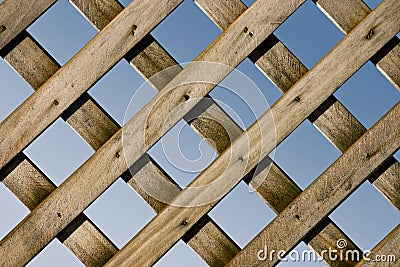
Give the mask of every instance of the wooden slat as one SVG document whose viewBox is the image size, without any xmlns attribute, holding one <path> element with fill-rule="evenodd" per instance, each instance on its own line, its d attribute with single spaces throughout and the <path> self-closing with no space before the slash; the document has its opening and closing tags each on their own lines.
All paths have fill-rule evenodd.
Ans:
<svg viewBox="0 0 400 267">
<path fill-rule="evenodd" d="M 26 262 L 30 258 L 60 231 L 77 215 L 110 185 L 120 175 L 126 170 L 125 156 L 121 154 L 122 146 L 122 131 L 120 130 L 81 167 L 22 222 L 6 237 L 1 242 L 4 257 L 0 260 L 20 264 Z M 303 1 L 289 1 L 279 5 L 274 2 L 269 2 L 264 5 L 257 4 L 254 9 L 241 19 L 228 31 L 223 34 L 200 56 L 196 60 L 214 60 L 235 66 L 241 62 L 261 41 L 278 26 L 277 21 L 281 21 L 297 8 Z M 155 99 L 147 107 L 134 117 L 125 127 L 126 132 L 143 137 L 142 132 L 135 125 L 143 126 L 150 107 L 160 99 Z M 180 85 L 182 81 L 191 80 L 192 73 L 201 74 L 194 62 L 190 68 L 190 65 L 173 80 Z M 208 78 L 217 83 L 221 80 L 231 71 L 227 68 L 222 71 L 211 72 L 213 77 L 209 77 L 209 69 L 203 70 L 203 76 L 207 73 Z M 157 140 L 157 135 L 149 135 L 149 142 L 141 145 L 133 152 L 139 156 Z M 180 100 L 161 104 L 169 105 L 180 101 L 187 92 L 186 87 L 179 87 L 180 93 L 175 95 Z M 214 87 L 208 84 L 201 85 L 206 87 L 192 92 L 204 95 Z M 243 32 L 245 26 L 258 31 L 255 35 L 251 36 Z M 276 19 L 270 18 L 272 22 L 267 23 L 263 19 L 263 27 L 260 26 L 260 21 L 269 14 Z M 154 124 L 149 127 L 149 133 L 155 133 L 159 131 L 159 126 Z M 254 15 L 259 9 L 268 11 L 260 17 Z M 228 55 L 222 56 L 220 53 L 221 49 L 229 51 Z M 62 211 L 63 215 L 60 219 L 54 212 Z M 185 110 L 176 115 L 176 121 L 182 116 Z M 161 113 L 165 116 L 169 112 L 160 108 Z M 29 249 L 19 249 L 20 246 L 29 247 Z M 35 242 L 24 242 L 34 238 Z M 106 169 L 98 167 L 107 165 Z M 110 24 L 105 30 L 110 29 Z M 170 88 L 174 88 L 173 82 Z M 158 136 L 164 133 L 160 131 Z M 117 153 L 121 157 L 116 157 Z M 168 91 L 167 87 L 164 92 Z M 117 18 L 121 18 L 120 14 Z"/>
<path fill-rule="evenodd" d="M 37 170 L 27 159 L 25 159 L 11 172 L 7 176 L 3 181 L 4 185 L 6 185 L 31 211 L 52 192 L 55 188 L 44 175 Z"/>
<path fill-rule="evenodd" d="M 284 93 L 303 76 L 308 70 L 275 36 L 271 35 L 254 51 L 248 56 L 262 72 Z M 342 152 L 346 151 L 367 129 L 332 95 L 328 100 L 323 103 L 308 119 Z M 352 29 L 370 12 L 368 8 L 362 1 L 357 0 L 345 1 L 341 0 L 336 2 L 328 1 L 318 1 L 317 4 L 326 8 L 326 14 L 332 13 L 335 17 L 331 18 L 333 21 L 338 20 L 338 26 L 343 28 L 345 35 Z M 223 29 L 228 26 L 230 22 L 240 15 L 247 8 L 240 0 L 224 1 L 196 0 L 196 2 L 219 27 Z M 371 180 L 373 184 L 395 207 L 400 210 L 400 181 L 397 179 L 396 172 L 400 167 L 398 161 L 377 179 Z M 387 73 L 393 73 L 392 79 L 400 79 L 400 66 L 397 70 Z M 389 54 L 396 53 L 394 48 Z M 396 62 L 399 62 L 400 56 Z"/>
<path fill-rule="evenodd" d="M 257 257 L 252 257 L 254 252 L 265 246 L 276 251 L 283 250 L 288 252 L 301 240 L 323 219 L 336 207 L 344 200 L 373 172 L 400 147 L 400 122 L 398 118 L 400 115 L 400 102 L 389 112 L 351 147 L 321 175 L 298 197 L 284 210 L 247 245 L 227 266 L 243 266 L 244 264 L 254 266 L 272 266 L 278 262 L 278 256 L 269 257 L 264 261 L 257 260 Z"/>
<path fill-rule="evenodd" d="M 0 5 L 0 25 L 5 27 L 0 33 L 0 50 L 6 45 L 21 32 L 26 28 L 38 17 L 50 7 L 57 0 L 39 0 L 35 1 L 25 0 L 4 0 Z"/>
<path fill-rule="evenodd" d="M 324 0 L 318 0 L 316 3 L 319 8 L 341 29 L 343 33 L 348 34 L 362 19 L 368 15 L 371 11 L 362 0 L 340 0 L 336 1 Z M 399 91 L 400 89 L 400 46 L 398 43 L 398 37 L 393 38 L 397 40 L 397 44 L 390 52 L 377 62 L 374 62 L 378 68 Z"/>
<path fill-rule="evenodd" d="M 86 220 L 83 224 L 68 237 L 64 242 L 67 248 L 71 250 L 80 260 L 86 266 L 102 266 L 118 251 L 92 224 L 92 223 Z"/>
<path fill-rule="evenodd" d="M 256 191 L 266 203 L 275 213 L 279 213 L 293 201 L 302 191 L 271 159 L 267 158 L 258 166 L 256 175 L 249 175 L 245 179 Z M 207 140 L 211 140 L 210 143 L 216 151 L 227 149 L 234 140 L 243 132 L 236 124 L 234 124 L 227 114 L 222 111 L 215 103 L 202 114 L 192 122 L 191 126 L 198 131 L 195 127 L 197 127 L 201 130 L 200 135 Z M 348 245 L 345 249 L 360 250 L 330 219 L 326 219 L 322 228 L 311 237 L 307 242 L 316 253 L 323 256 L 324 261 L 331 266 L 339 266 L 338 263 L 330 260 L 329 256 L 322 253 L 323 250 L 327 250 L 331 247 L 335 247 L 337 239 L 345 239 Z M 351 266 L 355 263 L 345 261 L 340 262 L 340 266 Z M 233 253 L 227 255 L 232 257 Z M 215 123 L 208 123 L 215 120 Z M 208 248 L 213 251 L 215 248 Z M 220 133 L 225 133 L 222 137 Z M 209 263 L 212 267 L 214 265 Z"/>
<path fill-rule="evenodd" d="M 36 90 L 59 69 L 59 65 L 50 57 L 40 47 L 27 32 L 23 33 L 23 38 L 11 51 L 4 55 L 3 54 L 4 58 L 21 76 L 24 79 Z"/>
<path fill-rule="evenodd" d="M 26 33 L 26 39 L 30 45 L 26 45 L 22 42 L 9 52 L 5 57 L 9 64 L 15 68 L 21 76 L 27 79 L 36 90 L 45 80 L 58 70 L 58 66 L 52 58 L 44 52 L 42 47 L 37 43 Z M 67 122 L 96 150 L 110 138 L 118 129 L 91 99 L 87 99 L 81 106 L 73 109 L 73 114 L 68 115 Z M 63 242 L 86 266 L 102 266 L 115 252 L 114 246 L 107 241 L 89 222 L 86 221 Z M 195 241 L 189 242 L 194 246 L 201 243 L 209 242 L 209 248 L 213 247 L 212 253 L 208 250 L 197 251 L 211 264 L 221 266 L 232 258 L 231 248 L 237 248 L 219 229 L 208 226 L 208 230 L 201 231 L 195 235 Z M 23 200 L 31 198 L 35 200 L 29 207 L 32 211 L 55 187 L 52 187 L 43 194 L 38 186 L 32 185 L 31 177 L 28 167 L 35 169 L 30 165 L 17 168 L 13 173 L 18 172 L 17 180 L 14 175 L 9 175 L 5 181 L 6 185 Z M 151 67 L 158 62 L 176 62 L 154 41 L 149 44 L 149 48 L 146 48 L 131 60 L 138 68 L 146 70 L 146 64 L 150 65 L 150 69 L 155 69 Z M 165 204 L 149 196 L 138 186 L 134 185 L 135 178 L 128 182 L 158 213 Z M 153 183 L 157 181 L 153 176 L 157 174 L 163 174 L 150 162 L 134 177 L 148 179 Z M 164 75 L 158 84 L 160 86 L 168 81 L 167 78 L 172 78 Z M 93 23 L 102 23 L 103 16 L 94 17 L 99 18 Z M 148 71 L 141 74 L 150 78 L 152 73 Z M 22 187 L 21 179 L 27 179 Z M 94 255 L 102 256 L 96 260 Z M 218 236 L 218 239 L 213 239 L 212 236 Z M 155 53 L 147 51 L 161 51 Z M 164 63 L 161 67 L 168 67 Z M 22 64 L 27 61 L 31 64 Z M 213 245 L 212 240 L 218 243 Z M 180 191 L 175 191 L 174 196 Z M 47 182 L 46 178 L 40 177 Z M 215 251 L 221 252 L 216 255 Z M 87 6 L 88 2 L 82 5 Z M 162 190 L 168 192 L 171 190 Z M 44 62 L 49 64 L 41 64 Z"/>
<path fill-rule="evenodd" d="M 270 142 L 260 144 L 262 137 L 266 140 L 271 140 L 275 129 L 278 143 L 291 133 L 303 120 L 327 98 L 391 38 L 398 32 L 400 25 L 396 18 L 396 15 L 400 5 L 397 1 L 389 0 L 382 3 L 371 15 L 366 18 L 307 74 L 289 91 L 271 107 L 275 122 L 275 128 L 268 114 L 262 116 L 258 123 L 250 127 L 246 134 L 241 135 L 233 145 L 233 149 L 228 149 L 191 184 L 191 186 L 205 185 L 213 182 L 213 188 L 207 187 L 200 193 L 186 189 L 166 208 L 158 215 L 115 256 L 108 262 L 106 266 L 127 266 L 131 263 L 147 266 L 151 264 L 159 257 L 186 232 L 188 228 L 212 207 L 212 199 L 217 199 L 228 192 L 240 179 L 239 174 L 244 167 L 246 173 L 257 164 L 259 153 L 263 156 L 267 155 L 275 146 Z M 385 30 L 378 30 L 372 38 L 364 38 L 372 27 Z M 384 152 L 393 153 L 397 144 L 393 144 Z M 255 4 L 248 10 L 257 9 L 261 15 L 261 8 Z M 210 201 L 210 205 L 195 206 L 205 201 Z M 251 12 L 247 11 L 240 19 L 244 19 Z M 175 205 L 182 206 L 191 206 L 191 208 L 176 207 Z M 237 160 L 230 163 L 231 156 Z M 250 141 L 250 152 L 246 145 Z M 161 244 L 155 240 L 164 240 Z M 377 164 L 379 161 L 369 160 Z M 323 82 L 319 77 L 324 77 Z M 393 136 L 391 141 L 396 141 Z M 153 234 L 157 229 L 157 235 Z M 392 123 L 391 128 L 395 127 Z"/>
<path fill-rule="evenodd" d="M 128 52 L 125 58 L 144 78 L 152 83 L 157 90 L 161 90 L 171 79 L 179 73 L 182 69 L 178 64 L 160 45 L 149 33 L 141 42 Z M 75 6 L 98 30 L 102 30 L 109 22 L 123 10 L 123 8 L 118 1 L 112 0 L 103 0 L 99 1 L 95 0 L 70 0 Z M 157 79 L 152 76 L 162 71 L 163 71 L 163 75 L 158 76 Z M 171 67 L 174 67 L 167 71 L 165 70 Z"/>
<path fill-rule="evenodd" d="M 397 266 L 400 258 L 400 251 L 399 247 L 400 241 L 400 224 L 394 229 L 372 250 L 370 254 L 367 255 L 370 260 L 366 259 L 362 259 L 355 267 L 367 267 L 378 266 L 376 267 L 384 266 L 393 267 Z M 386 261 L 382 260 L 382 256 L 385 256 Z M 388 260 L 389 255 L 391 258 L 391 260 Z"/>
<path fill-rule="evenodd" d="M 182 0 L 163 0 L 158 2 L 150 1 L 134 1 L 115 18 L 103 31 L 98 34 L 39 89 L 33 94 L 9 116 L 0 124 L 0 135 L 4 137 L 0 144 L 0 163 L 1 167 L 9 161 L 21 150 L 25 147 L 56 119 L 59 115 L 104 74 L 136 44 L 179 4 Z"/>
</svg>

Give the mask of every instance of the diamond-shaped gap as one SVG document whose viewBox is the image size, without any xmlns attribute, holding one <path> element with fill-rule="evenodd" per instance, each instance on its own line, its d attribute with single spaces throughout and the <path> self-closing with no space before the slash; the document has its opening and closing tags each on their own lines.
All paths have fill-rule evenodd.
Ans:
<svg viewBox="0 0 400 267">
<path fill-rule="evenodd" d="M 346 108 L 368 129 L 390 110 L 400 99 L 400 92 L 394 88 L 392 84 L 381 74 L 371 62 L 368 62 L 361 68 L 335 92 L 335 95 Z"/>
<path fill-rule="evenodd" d="M 308 121 L 304 121 L 282 142 L 277 147 L 275 151 L 274 160 L 303 190 L 324 171 L 340 156 L 340 152 Z"/>
<path fill-rule="evenodd" d="M 367 180 L 339 206 L 332 213 L 329 217 L 338 225 L 340 229 L 346 233 L 362 250 L 370 250 L 376 246 L 384 237 L 400 223 L 400 212 L 394 208 L 382 194 L 373 187 Z"/>
<path fill-rule="evenodd" d="M 195 267 L 204 267 L 208 266 L 203 260 L 195 251 L 181 240 L 179 240 L 168 252 L 153 265 L 155 267 L 167 267 L 171 266 L 178 267 L 184 267 L 188 266 Z"/>
<path fill-rule="evenodd" d="M 181 187 L 185 187 L 207 167 L 217 156 L 216 152 L 183 120 L 180 120 L 177 124 L 166 133 L 154 146 L 149 149 L 148 153 L 167 174 Z"/>
<path fill-rule="evenodd" d="M 76 256 L 57 239 L 53 239 L 46 247 L 29 262 L 26 266 L 29 267 L 42 267 L 49 266 L 68 267 L 72 267 L 85 266 Z"/>
<path fill-rule="evenodd" d="M 226 233 L 242 248 L 246 246 L 257 234 L 269 224 L 276 215 L 263 200 L 242 181 L 238 185 L 221 200 L 209 213 L 210 216 L 221 228 Z"/>
<path fill-rule="evenodd" d="M 30 26 L 28 27 L 28 31 L 45 49 L 48 53 L 52 55 L 62 66 L 97 34 L 96 29 L 66 0 L 59 0 Z"/>
<path fill-rule="evenodd" d="M 0 197 L 1 201 L 0 210 L 1 215 L 0 226 L 0 240 L 8 234 L 25 216 L 29 214 L 29 210 L 10 190 L 2 183 L 0 183 Z"/>
<path fill-rule="evenodd" d="M 344 36 L 336 26 L 310 1 L 307 1 L 282 24 L 277 29 L 275 33 L 279 40 L 283 42 L 301 61 L 309 69 L 314 65 L 338 43 Z"/>
<path fill-rule="evenodd" d="M 193 1 L 183 1 L 182 4 L 156 27 L 151 33 L 160 44 L 180 63 L 190 62 L 208 46 L 221 32 L 216 26 Z"/>
<path fill-rule="evenodd" d="M 13 70 L 8 63 L 7 63 L 0 57 L 0 81 L 1 79 L 0 88 L 0 122 L 2 121 L 9 115 L 27 98 L 31 95 L 34 91 L 30 85 Z"/>
<path fill-rule="evenodd" d="M 261 73 L 249 59 L 246 59 L 238 65 L 237 69 L 232 72 L 217 86 L 210 92 L 210 96 L 217 101 L 219 105 L 242 129 L 246 129 L 269 108 L 270 104 L 276 101 L 281 95 L 277 88 Z"/>
<path fill-rule="evenodd" d="M 326 267 L 321 258 L 309 247 L 303 242 L 301 242 L 287 254 L 281 262 L 276 265 L 276 266 L 283 267 L 298 267 L 302 266 L 313 267 Z M 276 251 L 274 256 L 278 255 Z M 267 251 L 267 256 L 269 256 L 268 252 L 268 248 Z M 261 254 L 262 257 L 264 257 L 264 254 Z"/>
<path fill-rule="evenodd" d="M 119 125 L 123 125 L 126 122 L 147 103 L 150 99 L 156 95 L 155 89 L 148 85 L 142 77 L 130 66 L 128 62 L 122 59 L 88 91 L 89 93 L 104 109 Z M 125 119 L 124 117 L 128 110 L 129 113 Z"/>
<path fill-rule="evenodd" d="M 59 118 L 23 151 L 35 165 L 39 167 L 48 178 L 57 186 L 58 186 L 67 178 L 95 152 L 66 122 Z"/>
<path fill-rule="evenodd" d="M 143 199 L 120 178 L 119 178 L 99 197 L 87 208 L 84 212 L 101 231 L 120 249 L 133 237 L 155 216 L 155 212 L 147 204 Z"/>
<path fill-rule="evenodd" d="M 376 8 L 382 1 L 383 0 L 363 0 L 364 3 L 372 10 Z"/>
</svg>

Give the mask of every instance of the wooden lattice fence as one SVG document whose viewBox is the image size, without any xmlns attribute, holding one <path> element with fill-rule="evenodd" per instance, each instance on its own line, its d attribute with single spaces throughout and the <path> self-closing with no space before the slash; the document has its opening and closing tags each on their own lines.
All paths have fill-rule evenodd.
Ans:
<svg viewBox="0 0 400 267">
<path fill-rule="evenodd" d="M 272 32 L 302 4 L 305 0 L 257 0 L 249 9 L 239 0 L 195 0 L 197 4 L 224 32 L 194 60 L 225 64 L 234 68 L 247 57 L 285 94 L 270 108 L 274 121 L 266 113 L 244 133 L 216 103 L 197 104 L 230 72 L 229 68 L 207 69 L 193 63 L 183 69 L 177 68 L 150 82 L 160 93 L 121 129 L 86 92 L 123 57 L 146 79 L 177 63 L 149 33 L 154 28 L 180 4 L 183 0 L 134 0 L 125 10 L 116 0 L 70 0 L 100 32 L 64 66 L 60 67 L 25 29 L 51 6 L 56 0 L 4 0 L 0 5 L 0 54 L 36 91 L 0 124 L 0 180 L 31 210 L 30 214 L 0 242 L 0 266 L 21 266 L 27 263 L 53 239 L 57 238 L 87 266 L 148 266 L 153 264 L 181 238 L 211 266 L 230 265 L 234 266 L 273 265 L 279 262 L 277 256 L 260 261 L 255 253 L 266 245 L 269 249 L 290 251 L 299 241 L 304 241 L 318 254 L 329 248 L 335 248 L 337 240 L 344 239 L 348 245 L 343 250 L 360 250 L 327 216 L 363 182 L 368 179 L 396 208 L 400 209 L 400 165 L 392 156 L 400 147 L 400 106 L 399 102 L 368 131 L 332 94 L 369 59 L 396 88 L 400 91 L 400 45 L 396 36 L 400 28 L 400 0 L 384 0 L 373 12 L 360 0 L 319 0 L 314 3 L 347 35 L 309 71 Z M 204 189 L 200 194 L 168 187 L 159 181 L 172 179 L 146 156 L 146 151 L 171 127 L 191 109 L 198 117 L 187 122 L 203 137 L 211 140 L 219 157 L 193 182 L 192 186 L 207 184 L 222 177 L 224 182 Z M 109 240 L 82 212 L 120 176 L 159 214 L 119 252 Z M 267 155 L 305 119 L 309 120 L 344 154 L 303 192 Z M 213 221 L 206 213 L 218 202 L 195 206 L 210 197 L 224 195 L 242 179 L 250 185 L 262 181 L 256 188 L 259 195 L 277 214 L 276 218 L 242 250 Z M 97 152 L 56 189 L 48 179 L 21 151 L 60 116 Z M 373 249 L 371 255 L 392 254 L 400 258 L 400 226 L 398 226 Z M 165 204 L 150 195 L 136 182 L 143 178 L 170 198 L 173 205 Z M 330 266 L 381 266 L 376 262 L 344 260 L 335 262 L 322 253 L 325 263 Z M 205 84 L 186 84 L 167 94 L 169 90 L 190 80 L 193 76 L 212 82 Z M 128 158 L 122 141 L 123 134 L 134 140 Z M 171 110 L 185 102 L 186 107 L 170 114 Z M 275 136 L 276 144 L 261 141 Z M 135 171 L 132 175 L 127 168 L 134 163 Z M 168 122 L 162 128 L 158 122 L 165 120 L 168 115 Z"/>
</svg>

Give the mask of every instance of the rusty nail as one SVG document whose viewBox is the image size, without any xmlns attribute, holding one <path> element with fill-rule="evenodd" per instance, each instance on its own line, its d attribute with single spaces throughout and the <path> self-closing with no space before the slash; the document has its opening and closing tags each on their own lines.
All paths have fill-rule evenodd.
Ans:
<svg viewBox="0 0 400 267">
<path fill-rule="evenodd" d="M 248 27 L 245 27 L 243 30 L 244 33 L 247 33 L 248 29 Z"/>
<path fill-rule="evenodd" d="M 6 27 L 5 25 L 1 25 L 0 28 L 0 33 L 4 32 L 7 28 Z"/>
</svg>

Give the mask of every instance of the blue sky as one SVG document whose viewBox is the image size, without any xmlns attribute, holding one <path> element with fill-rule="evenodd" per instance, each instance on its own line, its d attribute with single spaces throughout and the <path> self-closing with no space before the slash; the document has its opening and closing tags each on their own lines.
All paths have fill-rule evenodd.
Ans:
<svg viewBox="0 0 400 267">
<path fill-rule="evenodd" d="M 331 214 L 330 218 L 363 249 L 371 249 L 400 222 L 400 213 L 367 181 Z M 114 183 L 84 212 L 108 237 L 118 248 L 122 248 L 155 214 L 151 209 L 121 178 Z M 274 154 L 274 160 L 303 190 L 340 156 L 340 152 L 308 121 L 304 121 L 293 133 L 278 146 Z M 58 119 L 38 138 L 23 151 L 57 187 L 95 152 L 63 119 Z M 331 21 L 319 10 L 311 0 L 307 0 L 274 34 L 310 69 L 317 62 L 344 37 Z M 182 65 L 192 60 L 216 38 L 221 32 L 193 1 L 186 0 L 151 33 L 165 49 Z M 29 27 L 28 31 L 62 66 L 89 41 L 97 32 L 67 0 L 60 0 Z M 149 150 L 149 155 L 173 178 L 182 186 L 186 186 L 197 174 L 217 157 L 214 151 L 182 120 L 159 142 Z M 279 91 L 247 58 L 237 68 L 255 84 L 251 85 L 231 75 L 226 78 L 230 91 L 219 85 L 209 95 L 215 99 L 224 103 L 227 113 L 245 130 L 255 119 L 282 95 Z M 369 61 L 334 94 L 366 128 L 370 127 L 400 100 L 400 94 Z M 209 213 L 210 217 L 242 248 L 253 238 L 276 216 L 273 212 L 255 193 L 250 193 L 245 183 L 241 182 Z M 130 104 L 136 112 L 157 93 L 148 86 L 142 86 L 145 80 L 123 59 L 89 90 L 89 94 L 108 112 L 119 125 L 124 125 L 125 112 Z M 4 119 L 33 92 L 32 88 L 13 71 L 4 60 L 0 58 L 0 122 Z M 0 238 L 4 237 L 12 228 L 28 214 L 28 210 L 1 182 L 0 187 L 0 212 L 3 216 L 0 225 Z M 82 266 L 78 259 L 57 240 L 53 240 L 45 249 L 30 262 L 29 266 Z M 180 240 L 155 266 L 207 266 L 190 247 Z M 184 157 L 178 159 L 163 151 L 163 147 L 175 151 L 181 148 Z M 176 167 L 191 166 L 197 170 L 186 174 Z M 278 266 L 301 266 L 305 263 L 285 262 Z M 371 8 L 375 8 L 380 1 L 365 1 Z M 300 251 L 308 248 L 303 242 L 296 247 Z M 325 266 L 321 263 L 307 263 L 307 266 Z M 125 6 L 130 1 L 121 1 Z M 244 1 L 247 6 L 253 1 Z"/>
</svg>

